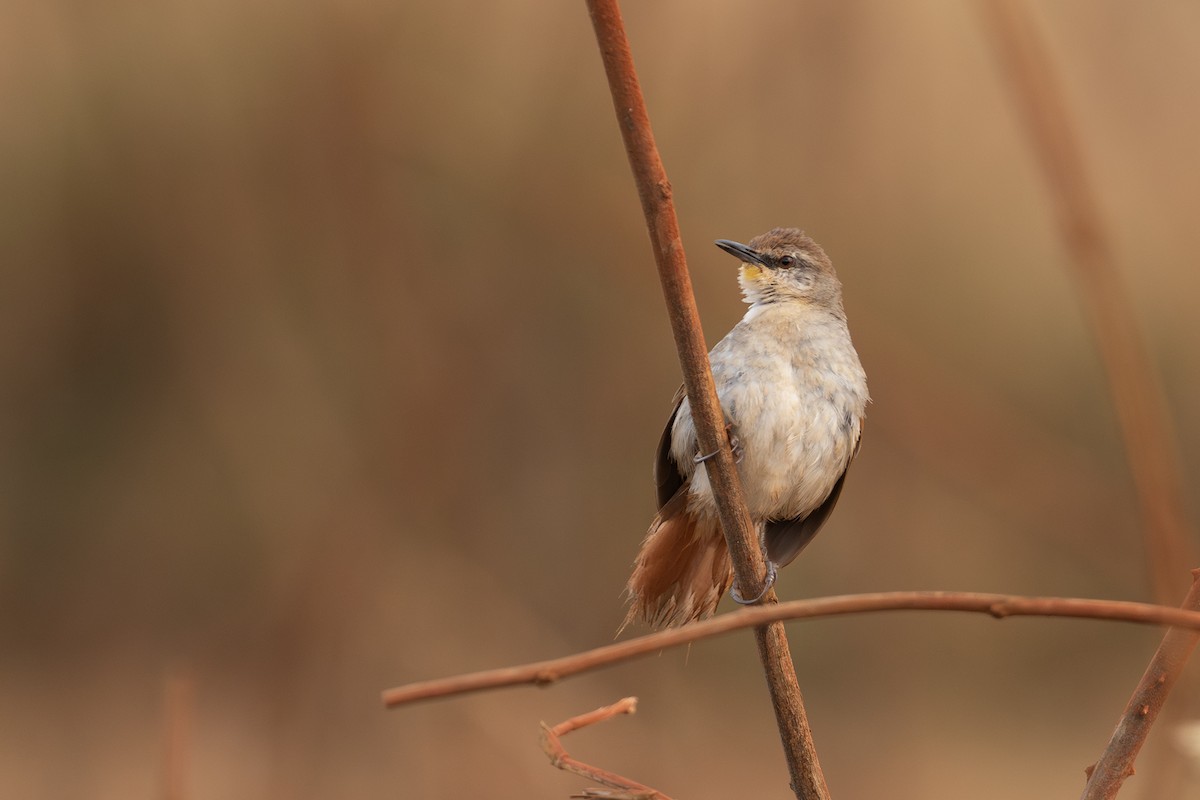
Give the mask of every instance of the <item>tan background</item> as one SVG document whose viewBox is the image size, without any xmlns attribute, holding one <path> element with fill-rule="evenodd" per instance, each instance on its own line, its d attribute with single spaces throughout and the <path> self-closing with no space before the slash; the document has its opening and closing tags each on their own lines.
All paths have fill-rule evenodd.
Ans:
<svg viewBox="0 0 1200 800">
<path fill-rule="evenodd" d="M 0 38 L 0 796 L 18 798 L 131 798 L 163 796 L 163 684 L 174 674 L 194 681 L 188 787 L 192 798 L 561 798 L 587 784 L 550 768 L 536 746 L 537 726 L 636 693 L 642 711 L 566 741 L 577 754 L 684 798 L 791 796 L 751 637 L 742 634 L 573 680 L 548 691 L 520 689 L 383 713 L 379 690 L 409 680 L 557 655 L 608 642 L 623 613 L 620 590 L 652 509 L 651 453 L 680 377 L 640 216 L 583 2 L 78 3 L 7 0 Z M 842 273 L 853 332 L 874 393 L 864 448 L 831 525 L 779 581 L 783 598 L 918 587 L 1150 599 L 1129 477 L 1101 370 L 1053 224 L 1046 192 L 974 6 L 957 2 L 664 2 L 627 4 L 627 22 L 676 198 L 708 338 L 714 342 L 740 315 L 731 260 L 709 244 L 714 238 L 746 239 L 774 225 L 801 225 L 825 246 Z M 793 625 L 792 647 L 835 798 L 1075 797 L 1160 634 L 1116 624 L 901 614 Z M 1199 154 L 1200 9 L 1188 2 L 1039 3 L 1035 16 L 1069 95 L 1126 279 L 1174 412 L 1188 477 L 1200 468 Z"/>
</svg>

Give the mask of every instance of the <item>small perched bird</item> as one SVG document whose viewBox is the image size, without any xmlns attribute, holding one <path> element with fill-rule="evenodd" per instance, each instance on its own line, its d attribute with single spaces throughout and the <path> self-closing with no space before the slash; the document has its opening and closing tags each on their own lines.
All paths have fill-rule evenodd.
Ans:
<svg viewBox="0 0 1200 800">
<path fill-rule="evenodd" d="M 850 338 L 843 306 L 841 285 L 826 253 L 798 228 L 776 228 L 743 244 L 719 239 L 715 245 L 740 260 L 739 284 L 749 308 L 740 322 L 712 349 L 709 360 L 748 508 L 757 529 L 768 567 L 767 588 L 773 585 L 776 569 L 789 564 L 818 532 L 838 500 L 849 464 L 858 451 L 868 396 L 866 377 Z M 625 624 L 640 618 L 656 626 L 676 626 L 710 615 L 734 578 L 704 462 L 711 454 L 700 453 L 688 399 L 681 388 L 659 444 L 655 468 L 659 510 L 643 542 L 627 587 L 632 602 Z M 732 596 L 741 603 L 754 603 L 762 598 L 742 599 L 735 586 Z"/>
</svg>

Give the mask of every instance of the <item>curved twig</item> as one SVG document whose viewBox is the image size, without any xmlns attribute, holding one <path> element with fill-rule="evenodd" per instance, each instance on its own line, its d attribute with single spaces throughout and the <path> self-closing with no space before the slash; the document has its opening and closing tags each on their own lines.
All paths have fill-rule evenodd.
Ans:
<svg viewBox="0 0 1200 800">
<path fill-rule="evenodd" d="M 1054 597 L 1033 597 L 962 592 L 893 592 L 825 597 L 743 609 L 698 622 L 555 659 L 409 684 L 385 691 L 381 698 L 389 709 L 414 702 L 511 686 L 530 684 L 544 686 L 575 675 L 733 631 L 775 622 L 871 612 L 903 610 L 928 610 L 984 613 L 999 619 L 1010 616 L 1042 616 L 1114 620 L 1200 630 L 1200 612 L 1136 602 Z"/>
<path fill-rule="evenodd" d="M 555 767 L 592 780 L 622 792 L 625 797 L 635 796 L 647 800 L 672 800 L 668 796 L 657 790 L 605 769 L 579 761 L 570 755 L 563 746 L 560 737 L 581 728 L 607 720 L 618 715 L 636 713 L 637 697 L 626 697 L 613 704 L 571 718 L 552 727 L 542 723 L 541 745 L 543 750 Z M 588 790 L 582 797 L 609 797 L 613 795 Z"/>
</svg>

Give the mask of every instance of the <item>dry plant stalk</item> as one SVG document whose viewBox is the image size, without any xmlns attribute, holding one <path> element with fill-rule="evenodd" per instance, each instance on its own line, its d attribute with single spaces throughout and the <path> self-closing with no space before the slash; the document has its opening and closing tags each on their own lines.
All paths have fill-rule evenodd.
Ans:
<svg viewBox="0 0 1200 800">
<path fill-rule="evenodd" d="M 573 758 L 562 745 L 560 737 L 584 727 L 613 718 L 618 715 L 636 713 L 637 697 L 626 697 L 616 703 L 571 718 L 552 727 L 542 723 L 541 745 L 553 766 L 597 782 L 621 792 L 620 797 L 630 800 L 672 800 L 668 796 L 652 788 L 599 767 L 586 764 Z M 582 797 L 598 797 L 614 798 L 618 795 L 587 790 Z"/>
<path fill-rule="evenodd" d="M 950 611 L 982 613 L 1000 619 L 1011 616 L 1042 616 L 1098 619 L 1173 626 L 1194 631 L 1200 630 L 1200 612 L 1136 602 L 1056 597 L 1032 597 L 964 592 L 888 592 L 817 598 L 743 609 L 677 628 L 661 631 L 555 659 L 408 684 L 382 692 L 383 702 L 389 709 L 424 700 L 524 684 L 546 686 L 565 678 L 737 630 L 774 622 L 883 611 L 910 610 Z"/>
<path fill-rule="evenodd" d="M 1193 563 L 1190 525 L 1185 510 L 1182 470 L 1163 390 L 1144 346 L 1082 155 L 1081 147 L 1056 72 L 1021 0 L 989 0 L 984 5 L 991 24 L 986 26 L 994 41 L 999 62 L 1009 81 L 1013 100 L 1023 118 L 1034 151 L 1051 192 L 1059 228 L 1069 254 L 1077 286 L 1106 371 L 1143 519 L 1143 532 L 1154 596 L 1161 603 L 1173 603 L 1178 596 L 1177 578 L 1184 565 Z"/>
<path fill-rule="evenodd" d="M 1194 563 L 1193 531 L 1186 512 L 1183 472 L 1164 393 L 1139 332 L 1134 312 L 1118 270 L 1116 257 L 1105 226 L 1058 75 L 1025 4 L 1017 0 L 989 0 L 984 5 L 999 63 L 1008 78 L 1014 104 L 1021 113 L 1036 157 L 1050 189 L 1060 233 L 1067 248 L 1075 280 L 1105 368 L 1140 509 L 1144 545 L 1153 594 L 1160 603 L 1172 603 L 1177 595 L 1176 576 L 1184 564 Z M 1157 784 L 1170 783 L 1175 776 L 1160 763 L 1152 773 Z M 1150 796 L 1168 796 L 1175 791 L 1164 785 L 1146 787 Z M 1185 697 L 1174 709 L 1194 706 L 1194 698 Z M 1164 750 L 1157 755 L 1158 762 L 1171 761 L 1171 754 Z"/>
<path fill-rule="evenodd" d="M 1081 800 L 1109 800 L 1116 796 L 1126 778 L 1133 774 L 1133 764 L 1172 688 L 1182 672 L 1188 658 L 1200 639 L 1200 631 L 1172 627 L 1166 634 L 1126 707 L 1106 749 L 1098 763 L 1088 769 L 1088 781 Z M 1200 570 L 1192 570 L 1193 584 L 1181 608 L 1188 611 L 1200 611 Z"/>
<path fill-rule="evenodd" d="M 183 800 L 187 799 L 188 760 L 194 701 L 194 681 L 189 671 L 167 676 L 164 686 L 164 754 L 163 797 L 167 800 Z"/>
<path fill-rule="evenodd" d="M 656 147 L 617 0 L 588 0 L 588 6 L 634 179 L 638 189 L 663 290 L 701 452 L 716 454 L 705 462 L 738 585 L 747 596 L 757 596 L 765 586 L 766 567 L 745 502 L 725 429 L 725 418 L 718 402 L 674 209 L 670 184 Z M 792 789 L 800 800 L 828 800 L 829 795 L 815 749 L 783 626 L 777 623 L 754 632 L 789 769 Z M 772 589 L 763 602 L 778 602 Z"/>
</svg>

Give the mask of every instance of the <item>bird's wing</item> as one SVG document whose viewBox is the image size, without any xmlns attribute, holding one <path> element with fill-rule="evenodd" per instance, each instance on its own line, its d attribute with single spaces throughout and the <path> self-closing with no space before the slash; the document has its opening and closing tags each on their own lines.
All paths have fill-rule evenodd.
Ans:
<svg viewBox="0 0 1200 800">
<path fill-rule="evenodd" d="M 765 525 L 764 539 L 766 547 L 766 557 L 778 567 L 785 566 L 795 559 L 808 543 L 812 540 L 829 517 L 839 498 L 847 472 L 861 445 L 862 430 L 860 425 L 860 433 L 845 469 L 834 485 L 826 499 L 815 509 L 806 515 L 786 520 L 768 521 Z"/>
<path fill-rule="evenodd" d="M 684 484 L 686 480 L 670 453 L 673 426 L 685 394 L 685 390 L 682 385 L 673 398 L 673 409 L 659 441 L 654 468 L 654 475 L 657 488 L 657 501 L 660 510 L 671 500 Z"/>
</svg>

